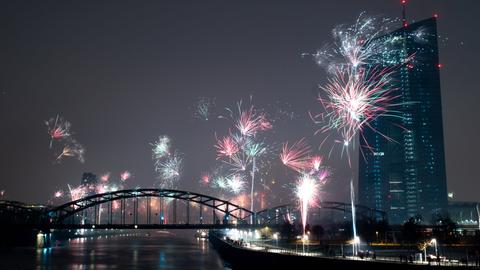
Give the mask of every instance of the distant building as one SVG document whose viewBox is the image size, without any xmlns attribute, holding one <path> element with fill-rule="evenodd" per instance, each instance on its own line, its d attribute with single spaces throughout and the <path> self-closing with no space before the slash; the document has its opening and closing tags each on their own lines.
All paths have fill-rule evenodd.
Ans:
<svg viewBox="0 0 480 270">
<path fill-rule="evenodd" d="M 400 55 L 396 56 L 399 60 L 414 55 L 414 61 L 402 67 L 394 76 L 393 85 L 400 96 L 398 102 L 404 104 L 394 109 L 400 112 L 401 118 L 381 117 L 372 122 L 372 127 L 376 132 L 371 129 L 366 129 L 364 135 L 370 149 L 364 148 L 359 159 L 359 200 L 360 204 L 387 212 L 390 224 L 400 224 L 404 222 L 410 217 L 420 215 L 426 223 L 430 222 L 434 214 L 443 214 L 447 207 L 447 196 L 441 99 L 436 18 L 430 18 L 410 25 L 390 33 L 396 37 L 396 43 L 392 46 L 399 46 Z M 383 135 L 389 136 L 393 141 L 386 140 Z"/>
<path fill-rule="evenodd" d="M 450 218 L 459 225 L 473 225 L 480 229 L 479 223 L 480 203 L 478 202 L 448 202 L 448 213 Z"/>
</svg>

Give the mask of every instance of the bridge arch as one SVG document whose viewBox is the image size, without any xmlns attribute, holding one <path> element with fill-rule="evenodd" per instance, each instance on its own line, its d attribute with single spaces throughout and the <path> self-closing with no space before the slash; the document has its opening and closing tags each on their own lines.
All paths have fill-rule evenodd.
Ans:
<svg viewBox="0 0 480 270">
<path fill-rule="evenodd" d="M 257 224 L 273 225 L 277 225 L 286 222 L 290 218 L 292 214 L 299 211 L 298 206 L 291 204 L 286 204 L 275 207 L 262 210 L 256 213 L 256 220 Z M 377 221 L 382 220 L 387 220 L 387 214 L 383 211 L 378 210 L 370 208 L 366 206 L 360 205 L 355 205 L 355 212 L 358 218 L 360 219 L 364 218 Z M 351 203 L 325 201 L 319 203 L 316 207 L 312 207 L 310 212 L 313 213 L 322 209 L 339 211 L 344 213 L 344 215 L 351 214 L 352 210 Z"/>
<path fill-rule="evenodd" d="M 171 203 L 170 209 L 173 213 L 175 219 L 172 223 L 190 224 L 191 218 L 199 217 L 197 224 L 209 223 L 206 216 L 211 215 L 204 209 L 211 209 L 212 224 L 248 224 L 253 213 L 249 210 L 225 200 L 193 192 L 168 189 L 152 189 L 138 189 L 122 190 L 100 194 L 91 195 L 53 208 L 47 211 L 51 224 L 74 224 L 80 222 L 87 222 L 92 225 L 101 223 L 106 224 L 153 224 L 160 213 L 161 219 L 160 221 L 163 225 L 165 212 L 152 214 L 152 199 L 159 199 L 163 212 L 166 204 Z M 184 217 L 186 213 L 186 220 L 181 221 L 177 221 L 177 202 L 183 203 L 186 211 L 180 212 Z M 145 199 L 144 207 L 139 207 L 139 199 Z M 140 213 L 146 217 L 143 222 L 139 220 Z M 85 211 L 90 211 L 89 219 L 86 219 Z M 106 206 L 103 210 L 105 213 L 102 223 L 102 206 Z M 198 207 L 196 215 L 192 212 Z M 128 214 L 127 206 L 131 208 Z M 117 221 L 113 220 L 114 216 L 117 217 Z M 134 219 L 127 222 L 127 218 Z M 118 221 L 118 216 L 120 216 L 120 221 Z M 154 219 L 152 223 L 152 216 Z"/>
</svg>

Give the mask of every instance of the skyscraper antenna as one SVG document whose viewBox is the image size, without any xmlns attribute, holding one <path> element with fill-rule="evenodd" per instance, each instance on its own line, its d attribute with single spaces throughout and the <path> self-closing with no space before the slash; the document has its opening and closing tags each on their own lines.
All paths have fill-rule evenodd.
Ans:
<svg viewBox="0 0 480 270">
<path fill-rule="evenodd" d="M 402 25 L 403 27 L 407 27 L 408 26 L 406 18 L 406 10 L 407 0 L 401 0 L 402 10 Z"/>
</svg>

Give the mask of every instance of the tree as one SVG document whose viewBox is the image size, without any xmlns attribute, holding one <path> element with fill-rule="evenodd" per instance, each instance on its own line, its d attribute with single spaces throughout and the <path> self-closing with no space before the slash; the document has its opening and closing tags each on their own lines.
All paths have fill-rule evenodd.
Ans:
<svg viewBox="0 0 480 270">
<path fill-rule="evenodd" d="M 320 225 L 314 225 L 312 228 L 312 233 L 316 238 L 316 240 L 318 240 L 323 237 L 324 233 L 324 228 Z"/>
<path fill-rule="evenodd" d="M 458 239 L 456 229 L 457 231 L 457 224 L 448 217 L 445 217 L 439 216 L 436 222 L 436 226 L 437 225 L 433 231 L 433 236 L 445 243 L 449 244 L 456 243 Z"/>
<path fill-rule="evenodd" d="M 403 224 L 402 229 L 402 236 L 403 240 L 409 243 L 418 243 L 421 239 L 421 227 L 418 219 L 414 217 L 411 217 L 408 221 Z"/>
<path fill-rule="evenodd" d="M 294 225 L 288 222 L 284 222 L 280 229 L 281 236 L 288 238 L 286 239 L 291 239 L 295 237 L 295 230 Z"/>
</svg>

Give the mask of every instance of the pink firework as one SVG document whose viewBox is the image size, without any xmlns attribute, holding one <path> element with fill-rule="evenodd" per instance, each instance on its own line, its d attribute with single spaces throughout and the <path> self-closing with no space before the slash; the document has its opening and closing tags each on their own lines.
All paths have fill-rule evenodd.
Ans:
<svg viewBox="0 0 480 270">
<path fill-rule="evenodd" d="M 319 156 L 315 156 L 311 158 L 311 167 L 312 167 L 314 171 L 318 171 L 319 170 L 322 163 L 322 158 Z"/>
<path fill-rule="evenodd" d="M 115 210 L 120 208 L 120 202 L 117 200 L 116 200 L 112 202 L 112 206 L 114 210 L 115 208 Z"/>
<path fill-rule="evenodd" d="M 242 135 L 247 136 L 254 136 L 258 131 L 262 131 L 267 130 L 272 128 L 272 124 L 268 120 L 265 113 L 260 113 L 256 112 L 252 106 L 247 110 L 241 112 L 236 124 L 236 128 L 239 130 Z"/>
<path fill-rule="evenodd" d="M 219 159 L 223 157 L 227 157 L 231 158 L 234 155 L 239 151 L 239 147 L 231 136 L 227 136 L 220 140 L 217 140 L 217 145 L 216 143 L 215 148 L 217 148 L 217 159 Z"/>
<path fill-rule="evenodd" d="M 201 179 L 201 184 L 208 186 L 210 182 L 211 177 L 210 174 L 205 172 L 206 173 L 202 173 L 200 181 Z"/>
<path fill-rule="evenodd" d="M 365 128 L 369 128 L 391 141 L 391 139 L 380 133 L 370 125 L 376 118 L 385 116 L 390 117 L 403 117 L 393 108 L 406 104 L 396 102 L 400 96 L 393 93 L 396 89 L 389 86 L 392 79 L 391 75 L 397 67 L 369 70 L 360 68 L 355 71 L 338 69 L 332 78 L 326 86 L 322 88 L 326 94 L 326 98 L 320 97 L 318 99 L 327 113 L 315 116 L 314 120 L 325 125 L 315 133 L 337 130 L 343 140 L 339 141 L 345 146 L 348 146 L 358 132 L 360 135 Z M 326 123 L 322 120 L 327 119 Z"/>
<path fill-rule="evenodd" d="M 100 178 L 102 182 L 108 182 L 110 177 L 110 173 L 106 173 L 104 174 L 100 177 Z"/>
<path fill-rule="evenodd" d="M 54 140 L 58 140 L 67 138 L 71 135 L 70 130 L 70 128 L 71 124 L 67 121 L 63 120 L 58 114 L 55 118 L 51 118 L 50 120 L 46 121 L 45 122 L 45 123 L 47 127 L 48 133 L 51 139 L 50 142 L 50 148 L 52 148 Z"/>
<path fill-rule="evenodd" d="M 80 186 L 73 188 L 72 188 L 69 186 L 68 185 L 70 192 L 71 200 L 73 201 L 78 200 L 86 196 L 87 196 L 88 192 L 87 188 L 84 186 Z"/>
<path fill-rule="evenodd" d="M 302 139 L 294 143 L 293 145 L 289 146 L 288 142 L 283 144 L 282 151 L 280 155 L 280 159 L 284 165 L 298 172 L 303 171 L 311 167 L 311 159 L 309 156 L 310 148 L 303 137 Z"/>
<path fill-rule="evenodd" d="M 129 171 L 125 171 L 121 173 L 120 176 L 120 180 L 122 181 L 126 181 L 130 178 L 131 178 L 132 175 L 131 174 Z"/>
<path fill-rule="evenodd" d="M 59 198 L 63 197 L 64 194 L 62 190 L 59 190 L 55 192 L 54 195 L 55 198 Z"/>
</svg>

